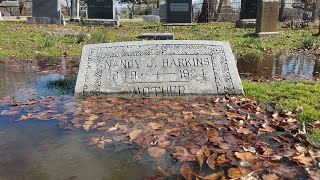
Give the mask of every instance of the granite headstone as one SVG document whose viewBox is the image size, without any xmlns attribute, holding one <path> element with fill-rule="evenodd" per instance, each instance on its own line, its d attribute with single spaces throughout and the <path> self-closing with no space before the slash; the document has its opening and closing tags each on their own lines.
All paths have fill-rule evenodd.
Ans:
<svg viewBox="0 0 320 180">
<path fill-rule="evenodd" d="M 191 23 L 192 21 L 192 0 L 167 0 L 166 2 L 167 8 L 167 12 L 166 23 Z"/>
<path fill-rule="evenodd" d="M 124 42 L 101 44 L 85 45 L 82 52 L 81 61 L 75 89 L 76 96 L 89 96 L 94 95 L 110 97 L 175 97 L 184 96 L 188 97 L 229 95 L 239 95 L 243 94 L 241 82 L 231 48 L 228 42 L 203 41 L 148 41 Z"/>
<path fill-rule="evenodd" d="M 60 0 L 32 0 L 32 17 L 27 18 L 27 23 L 32 24 L 62 24 L 61 13 L 61 4 Z"/>
<path fill-rule="evenodd" d="M 278 21 L 279 13 L 279 1 L 277 0 L 258 0 L 258 9 L 257 16 L 256 33 L 261 34 L 274 34 L 278 33 L 277 25 Z"/>
<path fill-rule="evenodd" d="M 240 19 L 256 19 L 257 15 L 257 0 L 241 0 L 241 4 Z"/>
<path fill-rule="evenodd" d="M 114 4 L 114 0 L 88 0 L 87 3 L 88 8 L 87 11 L 88 15 L 88 19 L 114 19 L 115 15 Z"/>
</svg>

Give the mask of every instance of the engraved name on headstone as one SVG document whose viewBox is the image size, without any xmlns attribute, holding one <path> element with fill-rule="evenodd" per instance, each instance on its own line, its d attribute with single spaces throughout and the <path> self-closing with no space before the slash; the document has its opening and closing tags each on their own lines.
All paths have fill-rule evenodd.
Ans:
<svg viewBox="0 0 320 180">
<path fill-rule="evenodd" d="M 166 1 L 167 9 L 167 14 L 166 23 L 191 23 L 192 21 L 192 1 L 190 0 L 168 0 Z"/>
<path fill-rule="evenodd" d="M 228 42 L 203 41 L 170 41 L 151 41 L 127 42 L 87 45 L 84 46 L 75 90 L 76 96 L 84 96 L 97 95 L 111 97 L 151 97 L 210 96 L 230 94 L 243 94 L 241 82 L 230 46 Z"/>
<path fill-rule="evenodd" d="M 256 33 L 275 33 L 279 30 L 277 30 L 277 26 L 279 14 L 279 7 L 280 5 L 278 0 L 258 0 L 258 9 L 257 16 Z"/>
</svg>

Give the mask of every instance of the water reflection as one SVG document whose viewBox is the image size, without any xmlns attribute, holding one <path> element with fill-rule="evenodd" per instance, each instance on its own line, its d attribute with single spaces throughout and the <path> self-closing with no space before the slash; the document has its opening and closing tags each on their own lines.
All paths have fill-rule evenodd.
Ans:
<svg viewBox="0 0 320 180">
<path fill-rule="evenodd" d="M 240 75 L 253 75 L 275 77 L 284 79 L 287 78 L 294 78 L 311 79 L 319 77 L 320 67 L 320 60 L 313 56 L 308 56 L 301 54 L 295 54 L 283 55 L 278 55 L 245 55 L 238 58 L 237 64 Z"/>
</svg>

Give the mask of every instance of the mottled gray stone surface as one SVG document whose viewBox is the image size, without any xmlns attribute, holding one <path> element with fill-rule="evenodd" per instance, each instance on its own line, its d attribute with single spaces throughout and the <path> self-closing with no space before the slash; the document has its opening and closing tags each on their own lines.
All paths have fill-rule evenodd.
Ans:
<svg viewBox="0 0 320 180">
<path fill-rule="evenodd" d="M 206 96 L 213 96 L 229 94 L 234 95 L 243 94 L 241 82 L 231 48 L 228 42 L 203 41 L 149 41 L 127 42 L 85 45 L 82 52 L 81 61 L 75 91 L 76 96 L 86 96 L 95 95 L 111 97 L 174 97 L 185 96 L 189 97 Z"/>
<path fill-rule="evenodd" d="M 145 15 L 143 18 L 143 22 L 154 23 L 159 23 L 160 21 L 160 16 L 154 15 Z"/>
<path fill-rule="evenodd" d="M 60 19 L 61 7 L 61 1 L 59 0 L 32 0 L 32 17 L 40 17 L 55 18 Z"/>
</svg>

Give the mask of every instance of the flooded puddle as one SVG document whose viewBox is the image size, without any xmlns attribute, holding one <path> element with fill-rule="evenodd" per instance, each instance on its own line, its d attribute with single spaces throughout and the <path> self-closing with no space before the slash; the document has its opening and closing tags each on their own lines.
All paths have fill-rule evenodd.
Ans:
<svg viewBox="0 0 320 180">
<path fill-rule="evenodd" d="M 320 77 L 320 60 L 313 56 L 307 56 L 303 54 L 291 54 L 287 55 L 265 55 L 261 56 L 257 55 L 245 55 L 238 57 L 237 64 L 239 73 L 243 77 L 258 76 L 262 76 L 275 78 L 286 79 L 291 78 L 289 79 L 294 79 L 298 78 L 303 79 L 315 79 Z"/>
<path fill-rule="evenodd" d="M 241 110 L 242 115 L 229 113 L 230 105 L 245 104 L 252 101 L 241 99 L 198 99 L 191 101 L 182 99 L 178 100 L 162 100 L 158 101 L 137 99 L 130 100 L 113 98 L 105 99 L 96 98 L 84 99 L 75 99 L 73 93 L 78 65 L 76 61 L 61 59 L 50 58 L 44 60 L 40 59 L 21 63 L 12 63 L 0 64 L 0 158 L 0 179 L 40 179 L 140 179 L 183 179 L 180 175 L 182 164 L 191 161 L 190 165 L 193 170 L 199 171 L 199 164 L 195 163 L 201 148 L 208 156 L 216 158 L 218 163 L 213 172 L 228 177 L 236 177 L 237 167 L 242 172 L 250 172 L 262 168 L 259 161 L 240 167 L 236 157 L 228 152 L 238 152 L 239 158 L 245 146 L 266 146 L 255 142 L 255 138 L 238 135 L 234 132 L 229 132 L 229 126 L 233 126 L 237 122 L 226 123 L 227 117 L 239 118 L 244 120 L 248 109 Z M 271 58 L 270 62 L 259 60 L 238 60 L 238 66 L 240 73 L 273 76 L 279 75 L 288 76 L 302 76 L 310 79 L 314 76 L 318 76 L 319 63 L 311 60 L 293 60 L 298 57 L 294 56 L 288 60 L 275 60 Z M 297 165 L 280 162 L 283 164 L 271 163 L 267 165 L 270 171 L 279 174 L 286 172 L 292 172 L 284 176 L 289 178 L 293 174 L 295 178 L 302 179 L 307 178 L 307 173 Z M 199 178 L 211 172 L 210 165 L 203 165 Z M 268 139 L 276 148 L 281 147 L 281 143 Z M 298 127 L 297 122 L 291 122 L 290 127 Z M 282 135 L 286 142 L 291 140 L 287 135 Z M 279 172 L 278 165 L 288 171 Z M 243 106 L 250 109 L 257 104 Z M 158 146 L 162 148 L 149 148 Z M 262 176 L 263 171 L 257 175 Z M 284 150 L 280 148 L 279 153 Z"/>
</svg>

